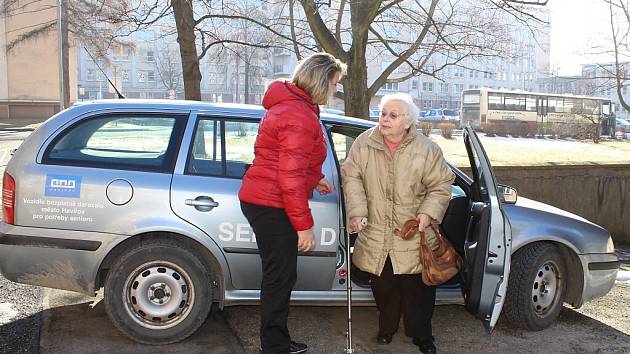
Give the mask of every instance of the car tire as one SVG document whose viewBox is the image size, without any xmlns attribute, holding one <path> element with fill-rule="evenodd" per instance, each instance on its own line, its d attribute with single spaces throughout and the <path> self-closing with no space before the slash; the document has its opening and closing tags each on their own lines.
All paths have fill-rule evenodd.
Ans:
<svg viewBox="0 0 630 354">
<path fill-rule="evenodd" d="M 567 268 L 555 245 L 545 243 L 536 243 L 519 250 L 512 257 L 507 294 L 503 309 L 506 318 L 512 327 L 535 331 L 539 331 L 549 327 L 557 318 L 562 308 L 566 294 Z"/>
<path fill-rule="evenodd" d="M 153 240 L 139 245 L 127 251 L 115 261 L 109 271 L 105 282 L 104 297 L 106 311 L 112 322 L 121 332 L 133 340 L 144 344 L 157 345 L 172 343 L 185 339 L 197 330 L 207 318 L 212 302 L 212 289 L 210 285 L 210 271 L 199 256 L 179 243 L 168 240 Z"/>
</svg>

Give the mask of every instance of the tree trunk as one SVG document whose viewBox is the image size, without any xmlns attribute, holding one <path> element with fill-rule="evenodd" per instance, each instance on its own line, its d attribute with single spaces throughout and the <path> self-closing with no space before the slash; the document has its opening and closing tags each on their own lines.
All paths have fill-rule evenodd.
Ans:
<svg viewBox="0 0 630 354">
<path fill-rule="evenodd" d="M 244 103 L 249 105 L 250 101 L 250 96 L 249 98 L 250 92 L 250 65 L 249 61 L 252 58 L 248 58 L 245 62 L 245 68 L 244 99 Z"/>
<path fill-rule="evenodd" d="M 343 82 L 344 86 L 344 96 L 345 114 L 349 116 L 366 119 L 369 119 L 369 106 L 371 97 L 368 91 L 367 79 L 368 77 L 367 70 L 366 53 L 369 25 L 366 21 L 371 4 L 355 3 L 351 2 L 350 5 L 352 32 L 352 45 L 349 50 L 349 54 L 347 62 L 347 76 Z"/>
<path fill-rule="evenodd" d="M 184 87 L 185 99 L 201 101 L 201 90 L 200 86 L 202 77 L 200 71 L 194 32 L 195 22 L 191 0 L 171 0 L 177 31 L 177 41 L 180 48 L 180 52 L 184 82 Z"/>
<path fill-rule="evenodd" d="M 369 106 L 371 97 L 368 96 L 367 89 L 367 69 L 365 65 L 357 64 L 355 59 L 352 63 L 348 63 L 347 74 L 343 79 L 344 99 L 345 115 L 358 118 L 369 119 Z"/>
</svg>

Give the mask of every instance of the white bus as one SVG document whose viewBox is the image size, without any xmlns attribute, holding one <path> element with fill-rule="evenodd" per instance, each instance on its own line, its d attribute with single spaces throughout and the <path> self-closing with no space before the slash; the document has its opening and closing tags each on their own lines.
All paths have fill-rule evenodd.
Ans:
<svg viewBox="0 0 630 354">
<path fill-rule="evenodd" d="M 582 96 L 538 93 L 481 88 L 464 90 L 462 94 L 461 123 L 475 127 L 486 126 L 508 130 L 526 131 L 532 135 L 553 124 L 564 123 L 568 124 L 601 122 L 601 135 L 614 134 L 615 123 L 614 114 L 614 104 L 608 98 Z"/>
</svg>

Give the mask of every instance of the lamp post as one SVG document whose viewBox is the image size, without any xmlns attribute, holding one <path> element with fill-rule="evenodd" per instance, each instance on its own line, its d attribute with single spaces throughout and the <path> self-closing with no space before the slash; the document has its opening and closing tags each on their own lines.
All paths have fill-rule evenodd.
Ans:
<svg viewBox="0 0 630 354">
<path fill-rule="evenodd" d="M 58 0 L 58 17 L 57 21 L 58 27 L 58 47 L 59 73 L 59 94 L 60 92 L 59 101 L 59 107 L 61 112 L 65 107 L 64 102 L 65 94 L 64 90 L 63 59 L 63 24 L 62 26 L 63 16 L 62 17 L 63 10 L 62 8 L 63 4 L 63 0 Z"/>
</svg>

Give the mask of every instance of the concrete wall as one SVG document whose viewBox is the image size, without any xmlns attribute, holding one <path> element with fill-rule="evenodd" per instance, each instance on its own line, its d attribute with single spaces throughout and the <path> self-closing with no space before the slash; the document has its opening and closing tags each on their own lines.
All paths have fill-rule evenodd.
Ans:
<svg viewBox="0 0 630 354">
<path fill-rule="evenodd" d="M 7 53 L 5 45 L 31 30 L 40 26 L 57 20 L 57 0 L 41 0 L 26 4 L 21 12 L 0 21 L 0 124 L 2 119 L 21 118 L 38 118 L 43 121 L 48 118 L 58 110 L 60 92 L 59 87 L 59 70 L 58 33 L 56 26 L 34 38 L 19 44 Z M 77 93 L 77 58 L 76 49 L 71 46 L 69 56 L 70 88 L 70 99 L 71 103 L 76 101 Z"/>
<path fill-rule="evenodd" d="M 5 22 L 4 18 L 0 15 L 0 100 L 8 98 L 7 61 L 6 52 L 5 48 L 6 44 L 5 27 Z"/>
<path fill-rule="evenodd" d="M 630 165 L 583 165 L 581 166 L 510 166 L 498 167 L 494 168 L 497 179 L 500 183 L 509 185 L 517 189 L 519 195 L 532 199 L 572 212 L 606 228 L 612 235 L 616 245 L 621 244 L 630 244 Z"/>
</svg>

